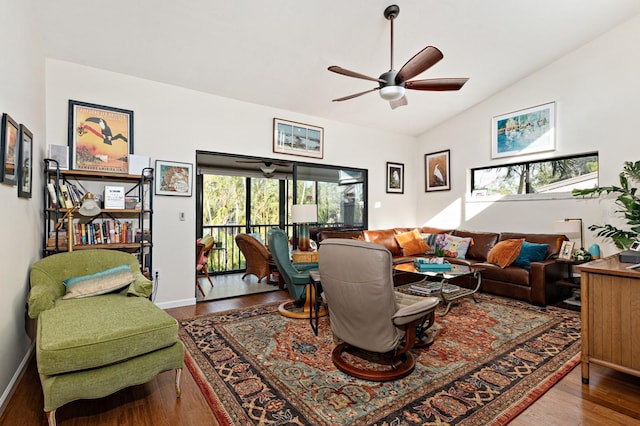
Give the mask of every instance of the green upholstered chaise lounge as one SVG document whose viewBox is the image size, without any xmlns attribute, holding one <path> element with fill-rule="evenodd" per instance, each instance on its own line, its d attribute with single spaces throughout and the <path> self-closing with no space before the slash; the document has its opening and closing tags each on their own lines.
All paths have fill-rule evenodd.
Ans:
<svg viewBox="0 0 640 426">
<path fill-rule="evenodd" d="M 31 287 L 28 299 L 29 316 L 37 320 L 36 349 L 37 364 L 44 395 L 44 409 L 50 425 L 55 425 L 55 410 L 66 403 L 76 400 L 100 398 L 127 387 L 147 382 L 163 371 L 176 370 L 176 392 L 180 397 L 180 375 L 184 362 L 184 346 L 177 338 L 178 322 L 148 299 L 154 285 L 140 273 L 137 259 L 129 253 L 108 250 L 84 250 L 52 255 L 33 263 L 30 272 Z M 111 293 L 78 298 L 64 298 L 67 288 L 63 282 L 69 278 L 91 276 L 117 266 L 132 282 Z M 100 273 L 91 283 L 103 280 Z"/>
</svg>

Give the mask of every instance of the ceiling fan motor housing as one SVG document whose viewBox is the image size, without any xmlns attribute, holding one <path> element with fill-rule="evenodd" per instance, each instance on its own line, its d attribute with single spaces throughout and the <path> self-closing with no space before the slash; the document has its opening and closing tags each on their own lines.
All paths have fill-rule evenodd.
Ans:
<svg viewBox="0 0 640 426">
<path fill-rule="evenodd" d="M 397 100 L 403 97 L 405 93 L 405 82 L 396 83 L 396 79 L 397 71 L 391 70 L 380 75 L 380 79 L 385 81 L 386 83 L 379 82 L 380 92 L 380 96 L 385 100 L 390 101 Z"/>
</svg>

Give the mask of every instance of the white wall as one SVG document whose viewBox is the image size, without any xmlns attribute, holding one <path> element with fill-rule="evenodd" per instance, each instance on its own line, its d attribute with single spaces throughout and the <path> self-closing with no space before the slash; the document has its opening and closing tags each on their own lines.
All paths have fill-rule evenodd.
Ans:
<svg viewBox="0 0 640 426">
<path fill-rule="evenodd" d="M 41 40 L 37 37 L 37 29 L 32 27 L 34 11 L 31 1 L 18 0 L 8 1 L 2 0 L 0 8 L 0 38 L 3 42 L 3 52 L 0 56 L 0 113 L 8 113 L 17 123 L 26 125 L 34 136 L 33 159 L 33 199 L 17 198 L 17 187 L 0 184 L 0 228 L 2 232 L 2 243 L 0 247 L 0 270 L 2 274 L 0 281 L 0 365 L 0 407 L 5 403 L 12 385 L 17 381 L 21 367 L 27 359 L 30 343 L 26 333 L 26 313 L 25 304 L 28 291 L 28 273 L 30 264 L 40 257 L 41 236 L 42 180 L 39 172 L 45 136 L 44 127 L 44 59 Z"/>
<path fill-rule="evenodd" d="M 421 170 L 413 165 L 415 138 L 361 128 L 281 110 L 232 100 L 181 88 L 56 60 L 47 59 L 47 76 L 47 140 L 51 143 L 67 144 L 67 107 L 69 99 L 134 110 L 134 152 L 138 154 L 151 156 L 152 164 L 158 159 L 195 163 L 195 150 L 202 150 L 303 160 L 307 158 L 277 155 L 272 152 L 272 121 L 274 117 L 307 123 L 323 127 L 325 132 L 325 147 L 324 158 L 320 163 L 369 169 L 369 225 L 374 228 L 400 225 L 415 226 L 416 198 L 417 194 L 410 183 L 418 179 Z M 195 198 L 156 196 L 154 200 L 154 269 L 160 270 L 160 283 L 156 301 L 163 306 L 193 303 L 195 294 L 194 281 Z M 385 193 L 386 161 L 405 163 L 405 195 Z M 178 221 L 179 212 L 186 212 L 186 222 Z M 380 208 L 373 208 L 376 202 L 380 202 Z"/>
<path fill-rule="evenodd" d="M 635 45 L 640 38 L 640 15 L 450 120 L 420 137 L 420 150 L 426 153 L 451 148 L 452 190 L 445 193 L 418 193 L 417 221 L 435 226 L 460 226 L 468 229 L 501 231 L 554 232 L 553 222 L 566 217 L 583 218 L 585 225 L 585 247 L 598 242 L 605 255 L 618 251 L 609 243 L 596 237 L 593 232 L 586 229 L 589 224 L 621 223 L 611 200 L 586 200 L 574 198 L 538 201 L 510 201 L 491 203 L 467 202 L 465 197 L 469 190 L 468 174 L 470 168 L 488 166 L 518 161 L 598 151 L 600 164 L 600 185 L 617 184 L 624 161 L 640 161 L 640 144 L 638 138 L 638 114 L 640 110 L 640 50 Z M 490 160 L 491 120 L 495 116 L 545 103 L 556 101 L 556 152 L 494 160 Z"/>
</svg>

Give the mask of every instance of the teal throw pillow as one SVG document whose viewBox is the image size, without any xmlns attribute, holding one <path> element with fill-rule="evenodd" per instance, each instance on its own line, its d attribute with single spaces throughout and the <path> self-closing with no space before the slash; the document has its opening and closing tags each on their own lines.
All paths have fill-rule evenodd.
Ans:
<svg viewBox="0 0 640 426">
<path fill-rule="evenodd" d="M 92 274 L 76 277 L 69 278 L 63 281 L 66 288 L 66 292 L 62 299 L 79 298 L 93 296 L 108 293 L 125 287 L 132 283 L 135 279 L 129 265 L 122 265 L 111 268 Z"/>
<path fill-rule="evenodd" d="M 520 253 L 512 265 L 524 268 L 529 270 L 531 262 L 537 262 L 541 261 L 545 259 L 549 244 L 540 244 L 530 243 L 524 240 L 523 242 Z"/>
</svg>

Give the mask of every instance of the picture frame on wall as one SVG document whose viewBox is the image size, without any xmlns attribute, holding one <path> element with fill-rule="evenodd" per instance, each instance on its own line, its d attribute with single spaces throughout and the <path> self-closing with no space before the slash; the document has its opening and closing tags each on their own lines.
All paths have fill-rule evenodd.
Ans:
<svg viewBox="0 0 640 426">
<path fill-rule="evenodd" d="M 561 246 L 560 253 L 559 251 L 558 258 L 560 259 L 567 260 L 571 260 L 572 258 L 572 254 L 574 246 L 575 243 L 570 241 L 564 241 Z"/>
<path fill-rule="evenodd" d="M 72 100 L 69 101 L 68 143 L 71 169 L 105 173 L 128 173 L 128 156 L 133 153 L 133 111 Z"/>
<path fill-rule="evenodd" d="M 306 124 L 275 118 L 273 120 L 273 152 L 322 159 L 324 152 L 324 131 L 322 127 L 314 126 Z"/>
<path fill-rule="evenodd" d="M 192 195 L 193 177 L 193 165 L 189 163 L 176 162 L 172 161 L 156 160 L 155 165 L 155 195 L 182 196 L 190 197 Z"/>
<path fill-rule="evenodd" d="M 449 190 L 451 189 L 450 175 L 450 149 L 441 151 L 425 154 L 425 192 Z"/>
<path fill-rule="evenodd" d="M 404 164 L 398 163 L 386 162 L 386 193 L 393 193 L 404 194 Z"/>
<path fill-rule="evenodd" d="M 32 174 L 33 152 L 33 135 L 25 125 L 20 124 L 20 140 L 18 168 L 18 197 L 25 198 L 31 198 L 32 194 Z"/>
<path fill-rule="evenodd" d="M 491 158 L 493 159 L 555 150 L 555 102 L 548 103 L 494 117 L 492 121 L 492 133 Z"/>
<path fill-rule="evenodd" d="M 2 122 L 0 134 L 1 141 L 0 146 L 1 150 L 0 159 L 0 182 L 9 185 L 15 185 L 17 182 L 17 172 L 19 145 L 19 127 L 16 121 L 11 118 L 7 113 L 3 113 L 2 118 Z"/>
</svg>

